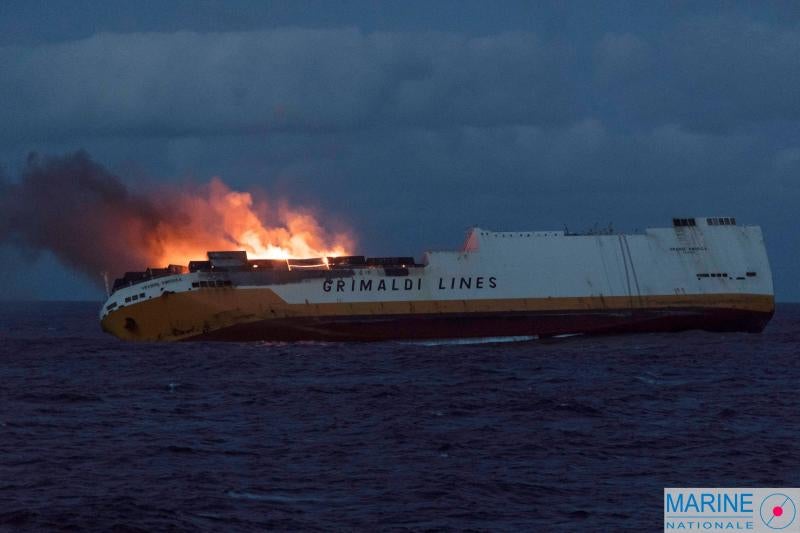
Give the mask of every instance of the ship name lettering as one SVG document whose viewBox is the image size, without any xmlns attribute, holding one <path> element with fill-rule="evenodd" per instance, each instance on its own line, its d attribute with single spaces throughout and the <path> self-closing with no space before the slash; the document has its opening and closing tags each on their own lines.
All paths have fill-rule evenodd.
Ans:
<svg viewBox="0 0 800 533">
<path fill-rule="evenodd" d="M 459 289 L 470 289 L 474 287 L 476 289 L 483 289 L 487 287 L 487 279 L 488 281 L 488 288 L 497 288 L 497 278 L 493 276 L 489 277 L 481 276 L 475 277 L 453 277 L 449 278 L 449 282 L 444 278 L 439 278 L 438 283 L 438 290 L 447 290 L 448 288 L 452 290 Z"/>
<path fill-rule="evenodd" d="M 708 247 L 702 246 L 687 246 L 683 247 L 670 247 L 670 251 L 673 251 L 685 253 L 694 253 L 698 251 L 706 251 Z"/>
<path fill-rule="evenodd" d="M 421 291 L 423 287 L 423 280 L 421 276 L 416 278 L 391 278 L 390 283 L 385 279 L 379 279 L 376 284 L 374 279 L 363 279 L 357 280 L 353 278 L 348 286 L 346 279 L 324 279 L 322 286 L 323 292 L 353 292 L 390 291 L 410 291 L 414 290 Z M 497 287 L 497 278 L 493 276 L 468 276 L 462 277 L 438 278 L 437 284 L 438 290 L 493 289 Z"/>
</svg>

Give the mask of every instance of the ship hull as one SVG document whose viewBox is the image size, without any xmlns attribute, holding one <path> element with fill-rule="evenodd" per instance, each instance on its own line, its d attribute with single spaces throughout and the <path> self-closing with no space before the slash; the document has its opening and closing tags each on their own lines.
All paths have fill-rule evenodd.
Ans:
<svg viewBox="0 0 800 533">
<path fill-rule="evenodd" d="M 633 301 L 628 298 L 554 298 L 442 302 L 385 302 L 354 304 L 287 304 L 270 289 L 241 289 L 230 288 L 188 293 L 171 294 L 111 313 L 101 322 L 106 331 L 126 340 L 155 341 L 365 341 L 522 336 L 550 337 L 569 334 L 611 334 L 692 330 L 760 332 L 774 313 L 774 298 L 769 295 L 748 295 L 664 296 L 643 298 Z"/>
<path fill-rule="evenodd" d="M 332 342 L 447 339 L 521 337 L 551 338 L 556 336 L 577 334 L 592 335 L 663 332 L 676 332 L 689 330 L 761 332 L 772 317 L 771 312 L 709 309 L 686 309 L 679 313 L 659 311 L 643 311 L 635 313 L 600 312 L 596 313 L 575 312 L 571 313 L 514 313 L 494 315 L 411 316 L 344 317 L 340 319 L 307 318 L 259 321 L 231 326 L 183 339 L 187 341 L 313 341 Z"/>
</svg>

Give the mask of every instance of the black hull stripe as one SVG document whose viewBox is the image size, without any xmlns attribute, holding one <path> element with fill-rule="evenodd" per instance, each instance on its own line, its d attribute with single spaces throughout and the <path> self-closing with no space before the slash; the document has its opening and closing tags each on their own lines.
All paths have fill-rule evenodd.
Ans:
<svg viewBox="0 0 800 533">
<path fill-rule="evenodd" d="M 533 312 L 481 314 L 471 313 L 440 315 L 403 315 L 303 317 L 264 320 L 239 324 L 183 339 L 188 341 L 199 340 L 222 341 L 292 341 L 305 340 L 328 341 L 365 341 L 522 336 L 547 337 L 566 334 L 609 334 L 655 332 L 671 332 L 695 329 L 714 331 L 736 331 L 761 332 L 774 313 L 745 310 L 706 308 L 589 312 Z"/>
</svg>

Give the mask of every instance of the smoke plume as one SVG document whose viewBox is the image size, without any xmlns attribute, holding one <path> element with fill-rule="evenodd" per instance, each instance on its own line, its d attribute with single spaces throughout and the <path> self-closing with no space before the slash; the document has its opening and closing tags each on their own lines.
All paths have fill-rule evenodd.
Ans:
<svg viewBox="0 0 800 533">
<path fill-rule="evenodd" d="M 95 161 L 84 150 L 58 157 L 29 156 L 19 182 L 13 183 L 0 179 L 0 242 L 13 244 L 27 250 L 49 250 L 64 263 L 99 282 L 103 271 L 115 276 L 129 270 L 141 270 L 149 266 L 162 267 L 170 263 L 184 264 L 193 259 L 204 259 L 206 250 L 244 249 L 253 257 L 287 258 L 346 254 L 353 243 L 349 234 L 330 234 L 320 225 L 313 213 L 289 206 L 286 202 L 269 203 L 264 199 L 256 201 L 250 193 L 232 191 L 217 177 L 207 184 L 178 187 L 162 186 L 148 193 L 130 191 L 121 180 Z"/>
</svg>

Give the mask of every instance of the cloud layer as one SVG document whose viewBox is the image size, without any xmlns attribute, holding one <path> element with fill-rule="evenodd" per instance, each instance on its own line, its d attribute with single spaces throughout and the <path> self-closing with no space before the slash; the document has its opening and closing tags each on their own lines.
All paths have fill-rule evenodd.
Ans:
<svg viewBox="0 0 800 533">
<path fill-rule="evenodd" d="M 0 111 L 0 120 L 16 123 L 21 129 L 12 135 L 39 137 L 51 135 L 212 135 L 247 132 L 347 130 L 392 125 L 472 125 L 564 121 L 573 111 L 560 79 L 562 51 L 541 43 L 532 34 L 508 34 L 476 39 L 452 34 L 365 34 L 353 29 L 331 30 L 292 29 L 242 33 L 106 34 L 75 42 L 26 48 L 8 47 L 0 50 L 0 62 L 6 66 L 0 86 L 0 95 L 9 104 Z"/>
<path fill-rule="evenodd" d="M 609 32 L 595 42 L 573 44 L 552 39 L 546 42 L 532 33 L 509 33 L 478 37 L 449 33 L 364 33 L 356 29 L 319 30 L 285 29 L 252 32 L 101 34 L 79 41 L 26 47 L 0 47 L 0 64 L 4 65 L 0 88 L 0 121 L 15 126 L 0 133 L 6 140 L 101 135 L 128 136 L 214 136 L 223 134 L 286 131 L 307 133 L 392 127 L 435 128 L 465 126 L 537 125 L 549 126 L 575 122 L 588 116 L 645 125 L 672 123 L 690 129 L 733 129 L 767 121 L 797 121 L 796 88 L 800 83 L 800 30 L 773 28 L 745 19 L 690 19 L 653 36 Z"/>
</svg>

